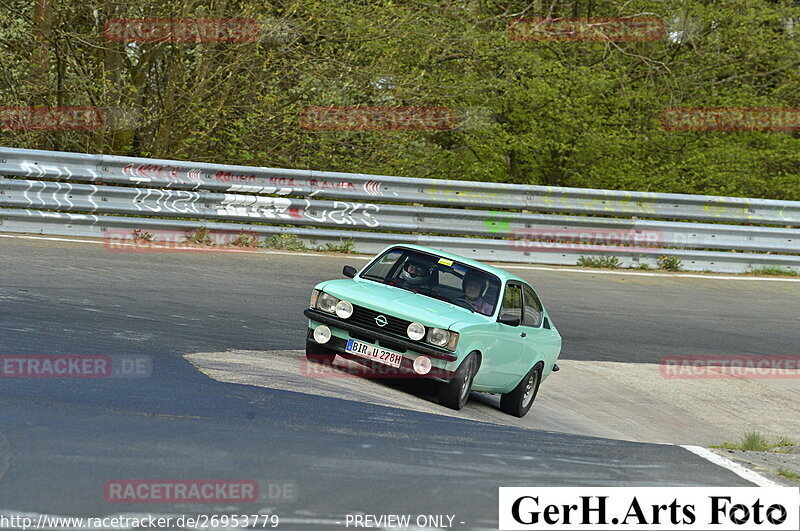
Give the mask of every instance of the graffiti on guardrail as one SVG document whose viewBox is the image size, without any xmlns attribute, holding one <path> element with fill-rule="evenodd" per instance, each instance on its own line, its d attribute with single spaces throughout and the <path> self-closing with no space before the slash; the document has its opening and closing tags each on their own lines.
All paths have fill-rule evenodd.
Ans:
<svg viewBox="0 0 800 531">
<path fill-rule="evenodd" d="M 667 131 L 724 131 L 728 132 L 741 131 L 786 132 L 800 130 L 800 108 L 723 108 L 667 108 L 662 110 L 661 116 L 663 129 Z"/>
<path fill-rule="evenodd" d="M 136 195 L 132 201 L 133 206 L 138 210 L 144 212 L 158 213 L 163 212 L 171 213 L 196 214 L 200 213 L 197 204 L 201 197 L 199 193 L 195 192 L 175 190 L 143 189 L 137 188 Z M 92 198 L 95 194 L 100 196 L 96 199 L 101 202 L 109 201 L 107 195 L 94 193 L 88 195 L 88 201 L 92 202 L 96 205 Z M 101 207 L 97 207 L 93 210 L 99 210 Z"/>
<path fill-rule="evenodd" d="M 131 164 L 122 168 L 123 175 L 134 177 L 150 178 L 179 179 L 180 177 L 181 168 L 168 165 L 164 166 L 151 164 L 146 164 L 135 166 Z"/>
<path fill-rule="evenodd" d="M 349 181 L 331 181 L 312 178 L 308 180 L 308 186 L 313 190 L 356 190 L 355 184 Z"/>
<path fill-rule="evenodd" d="M 371 214 L 380 212 L 380 208 L 378 205 L 365 203 L 341 201 L 334 201 L 332 208 L 325 208 L 316 206 L 312 207 L 310 201 L 306 199 L 306 207 L 303 212 L 303 216 L 308 219 L 321 223 L 328 221 L 341 225 L 363 225 L 369 228 L 377 228 L 381 223 Z"/>
<path fill-rule="evenodd" d="M 305 199 L 305 207 L 300 206 L 293 200 L 281 197 L 264 197 L 236 194 L 224 194 L 215 206 L 210 207 L 215 216 L 252 220 L 296 222 L 304 220 L 321 223 L 330 222 L 340 225 L 361 225 L 371 228 L 379 227 L 380 221 L 373 216 L 381 211 L 378 205 L 358 202 L 340 201 L 313 206 L 309 200 Z M 210 201 L 192 192 L 146 189 L 138 192 L 134 202 L 138 209 L 164 213 L 195 213 L 201 215 L 209 210 L 200 211 L 197 207 L 198 200 Z"/>
<path fill-rule="evenodd" d="M 634 198 L 631 192 L 622 192 L 624 197 L 599 196 L 595 193 L 589 194 L 589 191 L 572 190 L 567 193 L 562 191 L 556 192 L 553 187 L 547 187 L 546 193 L 541 196 L 529 196 L 527 205 L 532 208 L 543 207 L 550 211 L 569 211 L 577 209 L 592 212 L 617 212 L 629 214 L 656 214 L 654 202 Z"/>
<path fill-rule="evenodd" d="M 536 17 L 515 19 L 509 22 L 508 33 L 511 39 L 521 41 L 589 41 L 602 42 L 655 41 L 663 39 L 666 34 L 665 24 L 660 18 L 649 16 L 605 18 L 598 17 L 578 18 L 560 18 Z"/>
<path fill-rule="evenodd" d="M 238 174 L 229 171 L 227 172 L 220 171 L 215 174 L 215 179 L 219 181 L 228 182 L 247 182 L 251 183 L 255 181 L 257 175 L 251 174 L 252 175 Z"/>
<path fill-rule="evenodd" d="M 752 212 L 747 205 L 739 207 L 720 206 L 720 205 L 707 204 L 703 206 L 703 211 L 715 217 L 723 217 L 727 218 L 732 217 L 740 217 L 746 220 L 753 218 Z M 709 199 L 714 200 L 711 196 Z"/>
<path fill-rule="evenodd" d="M 588 251 L 595 252 L 618 251 L 622 248 L 627 251 L 642 251 L 664 247 L 664 236 L 663 231 L 642 229 L 595 229 L 561 228 L 529 229 L 512 230 L 513 239 L 509 241 L 510 250 L 524 252 L 539 252 Z"/>
<path fill-rule="evenodd" d="M 293 203 L 290 199 L 279 197 L 263 197 L 234 194 L 224 194 L 223 198 L 215 209 L 216 214 L 222 216 L 233 216 L 253 218 L 276 219 L 300 219 L 304 216 L 302 210 L 296 207 L 292 207 Z"/>
<path fill-rule="evenodd" d="M 148 164 L 128 164 L 121 168 L 122 175 L 133 178 L 135 182 L 148 182 L 159 179 L 178 182 L 185 181 L 201 185 L 206 174 L 214 181 L 231 185 L 234 190 L 274 193 L 278 195 L 305 194 L 312 196 L 324 191 L 340 191 L 356 193 L 359 189 L 356 183 L 347 179 L 340 180 L 316 178 L 299 178 L 283 176 L 260 176 L 255 173 L 220 170 L 212 173 L 207 170 L 170 165 Z M 376 196 L 383 195 L 381 181 L 370 180 L 360 184 L 366 194 Z"/>
<path fill-rule="evenodd" d="M 506 213 L 495 211 L 491 211 L 489 217 L 484 222 L 485 227 L 489 233 L 507 233 L 511 231 L 511 219 Z"/>
<path fill-rule="evenodd" d="M 444 200 L 450 202 L 462 201 L 466 200 L 479 203 L 482 200 L 493 200 L 499 196 L 496 192 L 486 192 L 479 190 L 457 189 L 433 187 L 427 187 L 422 189 L 424 194 L 430 196 L 434 196 L 439 200 Z"/>
</svg>

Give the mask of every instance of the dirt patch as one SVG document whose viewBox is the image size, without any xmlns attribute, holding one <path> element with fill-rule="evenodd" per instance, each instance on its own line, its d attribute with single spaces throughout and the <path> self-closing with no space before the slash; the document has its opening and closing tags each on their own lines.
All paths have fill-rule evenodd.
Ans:
<svg viewBox="0 0 800 531">
<path fill-rule="evenodd" d="M 800 447 L 793 447 L 781 452 L 762 452 L 738 450 L 712 449 L 717 453 L 726 458 L 740 463 L 747 467 L 756 471 L 774 481 L 789 486 L 800 486 L 800 479 L 796 479 L 800 474 Z M 785 471 L 793 477 L 782 476 L 779 471 Z"/>
</svg>

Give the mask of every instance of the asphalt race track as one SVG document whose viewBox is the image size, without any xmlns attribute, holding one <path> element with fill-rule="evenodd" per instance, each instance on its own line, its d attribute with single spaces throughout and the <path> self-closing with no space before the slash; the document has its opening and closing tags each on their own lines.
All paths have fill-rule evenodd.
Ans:
<svg viewBox="0 0 800 531">
<path fill-rule="evenodd" d="M 137 512 L 168 514 L 273 512 L 282 518 L 281 528 L 334 528 L 349 513 L 455 514 L 456 528 L 497 528 L 497 486 L 750 485 L 747 481 L 676 446 L 634 443 L 492 424 L 305 393 L 217 382 L 182 357 L 189 353 L 234 350 L 293 350 L 303 348 L 306 323 L 302 315 L 315 282 L 340 277 L 343 264 L 363 265 L 363 260 L 340 256 L 293 256 L 259 253 L 110 253 L 100 243 L 77 243 L 0 237 L 0 354 L 80 354 L 143 355 L 152 359 L 152 376 L 133 379 L 0 379 L 0 511 L 90 516 Z M 656 363 L 667 354 L 750 354 L 793 355 L 800 338 L 800 283 L 687 279 L 517 270 L 536 286 L 565 339 L 563 359 Z M 103 484 L 110 479 L 177 479 L 242 478 L 293 486 L 296 497 L 273 498 L 242 506 L 114 504 L 103 499 Z"/>
</svg>

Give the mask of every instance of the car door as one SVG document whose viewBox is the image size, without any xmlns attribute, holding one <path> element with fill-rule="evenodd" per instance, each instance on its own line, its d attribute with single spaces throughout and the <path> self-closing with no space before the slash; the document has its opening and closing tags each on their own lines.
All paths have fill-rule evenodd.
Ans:
<svg viewBox="0 0 800 531">
<path fill-rule="evenodd" d="M 490 373 L 492 387 L 501 388 L 517 385 L 516 384 L 522 376 L 517 374 L 525 353 L 525 337 L 522 329 L 523 307 L 523 296 L 521 283 L 514 281 L 508 281 L 503 292 L 502 300 L 496 324 L 496 340 L 490 353 L 483 361 Z M 516 324 L 511 323 L 516 320 Z"/>
<path fill-rule="evenodd" d="M 539 360 L 544 360 L 546 372 L 551 369 L 560 349 L 560 340 L 558 334 L 548 327 L 544 326 L 544 310 L 539 298 L 531 286 L 523 283 L 523 316 L 520 328 L 524 337 L 525 349 L 519 370 L 524 374 Z"/>
</svg>

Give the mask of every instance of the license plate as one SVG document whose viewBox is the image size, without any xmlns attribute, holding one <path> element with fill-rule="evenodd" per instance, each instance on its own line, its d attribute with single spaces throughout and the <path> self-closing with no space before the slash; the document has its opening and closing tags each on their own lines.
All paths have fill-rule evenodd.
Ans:
<svg viewBox="0 0 800 531">
<path fill-rule="evenodd" d="M 355 340 L 349 339 L 345 349 L 349 353 L 364 358 L 379 362 L 396 368 L 400 367 L 402 359 L 402 355 L 385 349 Z"/>
</svg>

